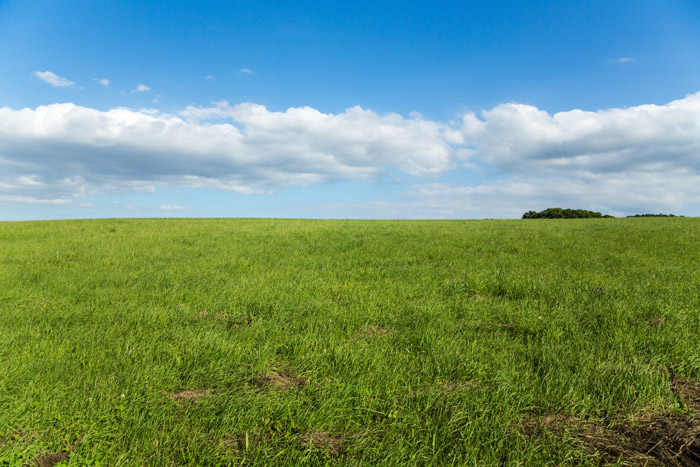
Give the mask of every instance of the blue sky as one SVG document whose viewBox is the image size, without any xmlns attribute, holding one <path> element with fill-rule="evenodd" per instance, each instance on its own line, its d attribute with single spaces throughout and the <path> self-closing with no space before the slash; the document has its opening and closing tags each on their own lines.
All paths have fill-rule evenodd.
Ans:
<svg viewBox="0 0 700 467">
<path fill-rule="evenodd" d="M 515 218 L 528 210 L 557 206 L 592 209 L 620 215 L 646 211 L 699 215 L 700 197 L 700 2 L 687 0 L 651 1 L 294 2 L 0 1 L 0 220 L 100 217 L 158 217 Z"/>
</svg>

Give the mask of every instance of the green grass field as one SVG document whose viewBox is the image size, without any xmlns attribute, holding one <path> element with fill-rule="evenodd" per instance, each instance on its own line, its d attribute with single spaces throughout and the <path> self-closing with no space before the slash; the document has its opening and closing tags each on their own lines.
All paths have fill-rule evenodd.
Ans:
<svg viewBox="0 0 700 467">
<path fill-rule="evenodd" d="M 0 466 L 49 465 L 438 465 L 595 465 L 604 464 L 693 465 L 700 462 L 700 264 L 700 218 L 471 221 L 340 221 L 211 219 L 189 220 L 100 220 L 0 223 Z"/>
</svg>

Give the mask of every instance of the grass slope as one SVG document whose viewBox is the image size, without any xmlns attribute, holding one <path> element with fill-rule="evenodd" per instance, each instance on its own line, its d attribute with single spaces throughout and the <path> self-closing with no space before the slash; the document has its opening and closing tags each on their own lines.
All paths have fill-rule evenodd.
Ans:
<svg viewBox="0 0 700 467">
<path fill-rule="evenodd" d="M 69 464 L 74 465 L 529 465 L 663 461 L 660 452 L 666 448 L 682 464 L 698 452 L 698 441 L 689 438 L 699 425 L 695 413 L 700 375 L 700 219 L 648 219 L 551 221 L 333 221 L 285 220 L 100 220 L 0 223 L 0 466 Z M 635 435 L 660 423 L 670 423 L 656 447 L 634 449 Z M 685 446 L 668 444 L 675 435 Z"/>
</svg>

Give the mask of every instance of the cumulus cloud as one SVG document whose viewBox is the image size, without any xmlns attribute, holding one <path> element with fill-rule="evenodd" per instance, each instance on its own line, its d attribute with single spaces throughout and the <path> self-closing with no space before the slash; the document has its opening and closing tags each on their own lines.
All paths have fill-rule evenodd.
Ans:
<svg viewBox="0 0 700 467">
<path fill-rule="evenodd" d="M 95 79 L 99 82 L 98 83 L 105 87 L 109 87 L 110 85 L 110 80 L 105 78 L 101 78 L 103 79 Z"/>
<path fill-rule="evenodd" d="M 141 83 L 139 83 L 139 84 L 133 91 L 132 89 L 132 93 L 150 91 L 151 89 L 150 87 L 145 85 Z"/>
<path fill-rule="evenodd" d="M 0 107 L 0 202 L 72 204 L 99 192 L 152 192 L 161 187 L 201 187 L 243 193 L 269 193 L 275 189 L 341 180 L 375 179 L 390 183 L 408 173 L 415 185 L 399 199 L 336 206 L 341 217 L 352 211 L 363 217 L 518 217 L 526 210 L 552 206 L 577 207 L 618 214 L 643 211 L 677 212 L 700 203 L 700 92 L 663 105 L 649 105 L 593 111 L 574 110 L 552 114 L 531 105 L 507 103 L 477 114 L 466 113 L 460 121 L 448 124 L 429 120 L 420 115 L 379 114 L 357 106 L 332 115 L 306 106 L 275 112 L 255 103 L 230 104 L 224 100 L 209 107 L 189 106 L 174 116 L 153 110 L 114 109 L 102 111 L 67 103 L 17 110 Z M 439 176 L 454 170 L 478 172 L 468 184 L 447 183 Z M 177 205 L 160 205 L 160 209 L 175 210 Z"/>
<path fill-rule="evenodd" d="M 462 128 L 467 145 L 468 165 L 478 169 L 482 180 L 475 183 L 433 183 L 417 184 L 397 199 L 352 203 L 333 203 L 308 206 L 308 210 L 327 214 L 340 213 L 348 217 L 411 218 L 461 218 L 520 217 L 524 211 L 555 206 L 583 208 L 619 215 L 641 212 L 680 212 L 700 206 L 700 93 L 662 105 L 648 105 L 591 112 L 576 110 L 551 114 L 532 106 L 513 103 L 500 105 L 477 116 L 470 112 L 463 117 Z"/>
<path fill-rule="evenodd" d="M 43 72 L 37 71 L 32 74 L 38 78 L 54 87 L 73 87 L 76 83 L 67 79 L 68 78 L 61 77 L 50 71 L 45 71 Z"/>
<path fill-rule="evenodd" d="M 330 181 L 381 177 L 394 169 L 418 176 L 429 176 L 441 173 L 455 165 L 459 152 L 453 147 L 464 141 L 459 130 L 415 116 L 408 119 L 396 114 L 379 115 L 369 110 L 353 107 L 340 114 L 325 114 L 311 108 L 291 108 L 283 112 L 273 112 L 260 105 L 246 103 L 233 106 L 223 102 L 211 108 L 188 107 L 178 116 L 125 109 L 102 111 L 72 104 L 57 104 L 22 110 L 0 108 L 0 181 L 7 190 L 31 194 L 51 192 L 62 196 L 87 195 L 104 190 L 155 190 L 158 186 L 205 187 L 243 193 L 269 192 L 272 188 Z M 20 183 L 20 177 L 30 177 L 33 183 Z"/>
<path fill-rule="evenodd" d="M 575 110 L 550 114 L 533 106 L 514 103 L 503 104 L 481 113 L 481 119 L 471 113 L 464 116 L 462 127 L 465 135 L 473 146 L 469 154 L 487 165 L 508 173 L 582 173 L 605 174 L 630 171 L 663 172 L 679 169 L 695 172 L 700 169 L 700 92 L 664 105 L 642 105 L 634 107 L 600 110 L 595 112 Z"/>
</svg>

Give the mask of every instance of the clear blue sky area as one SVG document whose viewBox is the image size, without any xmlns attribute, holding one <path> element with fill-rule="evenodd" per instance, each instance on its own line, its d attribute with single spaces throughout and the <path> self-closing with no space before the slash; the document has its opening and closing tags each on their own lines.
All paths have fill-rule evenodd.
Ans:
<svg viewBox="0 0 700 467">
<path fill-rule="evenodd" d="M 336 2 L 208 1 L 14 1 L 0 2 L 0 220 L 78 217 L 205 216 L 420 218 L 518 217 L 524 211 L 557 205 L 602 210 L 619 215 L 662 210 L 698 216 L 699 200 L 700 130 L 700 1 L 588 1 Z"/>
</svg>

